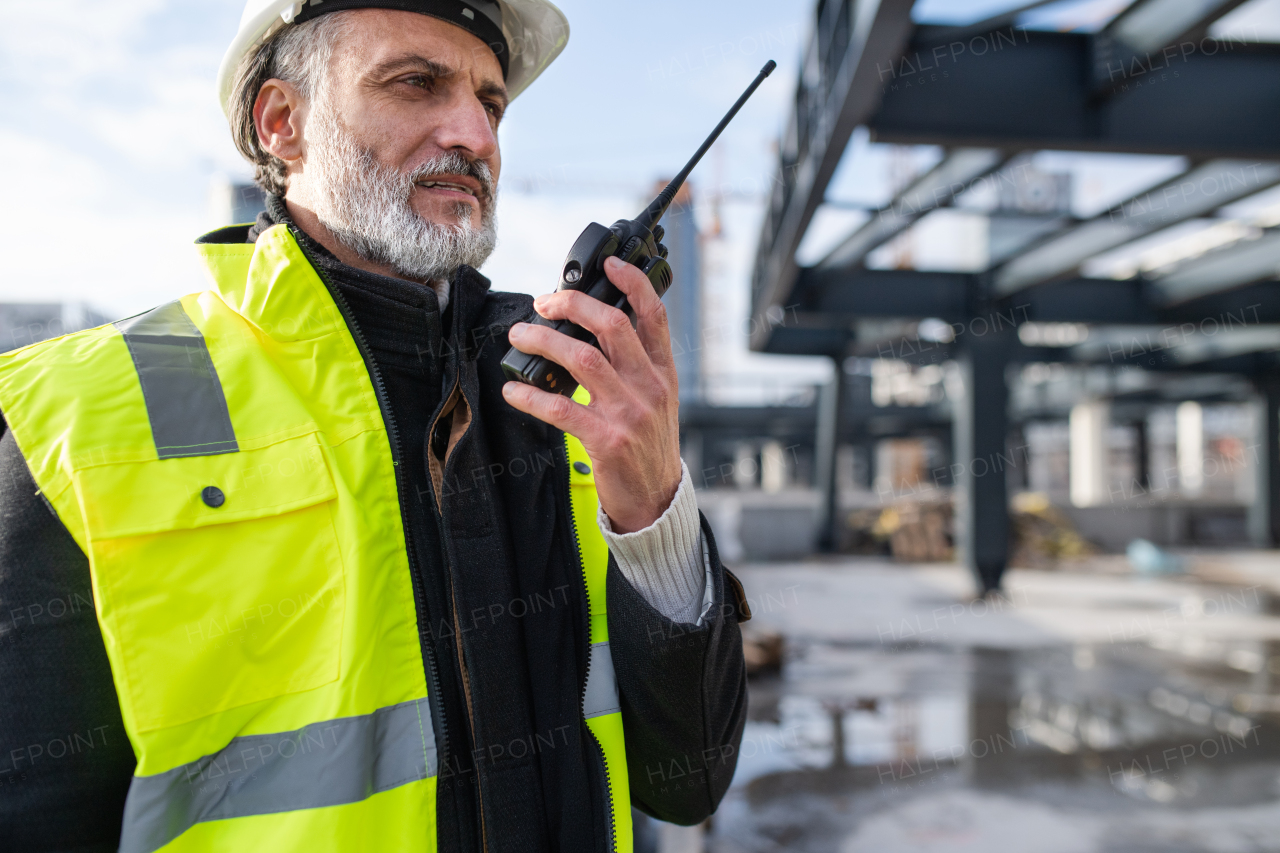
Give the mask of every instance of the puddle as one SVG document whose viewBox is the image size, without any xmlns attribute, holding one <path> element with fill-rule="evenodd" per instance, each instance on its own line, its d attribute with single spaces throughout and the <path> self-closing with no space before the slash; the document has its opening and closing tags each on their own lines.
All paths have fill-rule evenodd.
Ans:
<svg viewBox="0 0 1280 853">
<path fill-rule="evenodd" d="M 792 641 L 781 674 L 751 682 L 749 719 L 733 787 L 714 820 L 706 849 L 715 853 L 770 851 L 966 851 L 1040 853 L 1090 853 L 1094 851 L 1280 851 L 1280 646 L 1271 641 L 1235 641 L 1155 632 L 1128 642 L 1011 649 Z"/>
</svg>

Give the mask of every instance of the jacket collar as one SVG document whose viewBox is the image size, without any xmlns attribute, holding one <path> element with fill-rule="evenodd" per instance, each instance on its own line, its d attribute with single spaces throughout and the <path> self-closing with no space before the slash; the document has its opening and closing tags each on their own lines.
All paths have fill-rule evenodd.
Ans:
<svg viewBox="0 0 1280 853">
<path fill-rule="evenodd" d="M 196 245 L 215 293 L 230 308 L 274 340 L 285 342 L 320 337 L 345 328 L 345 323 L 326 287 L 286 226 L 276 225 L 263 232 L 255 243 L 213 242 L 210 238 L 223 232 L 216 232 L 201 239 Z"/>
<path fill-rule="evenodd" d="M 215 292 L 232 309 L 277 341 L 303 340 L 346 327 L 330 293 L 288 225 L 276 224 L 260 232 L 255 243 L 244 242 L 251 227 L 247 225 L 230 226 L 199 237 L 195 245 Z M 454 336 L 474 335 L 481 319 L 489 326 L 496 318 L 482 316 L 492 282 L 473 268 L 463 265 L 451 281 L 451 302 Z M 521 318 L 514 315 L 499 319 L 507 326 Z"/>
</svg>

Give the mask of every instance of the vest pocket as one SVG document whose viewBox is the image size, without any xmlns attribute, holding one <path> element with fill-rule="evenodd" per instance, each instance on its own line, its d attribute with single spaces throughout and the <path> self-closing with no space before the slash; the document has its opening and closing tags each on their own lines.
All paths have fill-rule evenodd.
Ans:
<svg viewBox="0 0 1280 853">
<path fill-rule="evenodd" d="M 227 709 L 320 686 L 338 679 L 345 595 L 343 568 L 331 512 L 337 491 L 317 437 L 313 434 L 238 453 L 98 466 L 76 471 L 76 483 L 84 513 L 99 615 L 122 704 L 139 732 L 185 723 Z"/>
</svg>

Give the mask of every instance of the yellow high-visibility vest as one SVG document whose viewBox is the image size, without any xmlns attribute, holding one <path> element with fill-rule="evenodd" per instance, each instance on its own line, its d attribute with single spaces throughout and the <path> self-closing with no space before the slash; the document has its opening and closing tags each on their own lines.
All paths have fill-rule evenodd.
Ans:
<svg viewBox="0 0 1280 853">
<path fill-rule="evenodd" d="M 335 300 L 286 227 L 276 225 L 251 244 L 199 244 L 213 287 L 132 318 L 0 355 L 0 406 L 38 487 L 89 559 L 95 604 L 127 732 L 138 760 L 125 809 L 120 851 L 436 851 L 436 749 L 391 447 L 370 374 Z M 595 521 L 597 497 L 586 453 L 576 439 L 566 435 L 571 505 L 590 616 L 589 667 L 582 716 L 603 752 L 611 793 L 615 850 L 632 850 L 630 804 L 621 715 L 608 642 L 605 591 L 608 551 Z"/>
</svg>

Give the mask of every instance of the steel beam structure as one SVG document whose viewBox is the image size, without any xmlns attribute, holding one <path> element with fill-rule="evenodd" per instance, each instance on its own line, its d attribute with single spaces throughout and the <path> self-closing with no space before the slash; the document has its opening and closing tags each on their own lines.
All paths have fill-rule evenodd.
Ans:
<svg viewBox="0 0 1280 853">
<path fill-rule="evenodd" d="M 1207 39 L 1186 43 L 1237 4 L 1237 0 L 1140 0 L 1099 35 L 1019 31 L 1008 14 L 968 27 L 911 26 L 908 3 L 885 0 L 822 0 L 781 156 L 780 173 L 765 219 L 753 279 L 753 310 L 760 312 L 793 303 L 793 286 L 812 274 L 795 266 L 794 254 L 860 116 L 878 141 L 945 145 L 949 155 L 838 246 L 818 266 L 820 274 L 856 268 L 870 250 L 904 230 L 926 212 L 950 203 L 965 181 L 988 172 L 1017 151 L 1040 148 L 1183 154 L 1194 161 L 1189 171 L 1098 216 L 1045 237 L 999 266 L 978 291 L 929 295 L 949 308 L 988 294 L 997 298 L 1073 276 L 1088 258 L 1280 183 L 1280 140 L 1280 46 Z M 830 315 L 803 333 L 795 327 L 757 329 L 750 342 L 754 350 L 832 354 L 847 340 L 847 331 Z M 1232 284 L 1208 284 L 1194 267 L 1171 275 L 1151 301 L 1156 310 L 1211 291 L 1245 283 L 1268 253 L 1258 247 L 1233 259 Z M 1094 322 L 1134 322 L 1136 301 L 1128 298 L 1124 316 L 1092 316 Z M 1114 85 L 1100 96 L 1096 83 L 1101 67 Z M 1108 58 L 1139 48 L 1144 52 L 1121 60 Z M 848 301 L 847 297 L 823 295 L 823 301 Z M 1061 310 L 1066 290 L 1053 294 Z"/>
<path fill-rule="evenodd" d="M 967 274 L 888 270 L 868 270 L 855 267 L 851 269 L 802 269 L 796 286 L 793 316 L 812 316 L 814 321 L 847 328 L 855 317 L 935 317 L 951 320 L 964 315 L 967 305 L 966 294 L 975 278 Z"/>
<path fill-rule="evenodd" d="M 1193 158 L 1280 159 L 1280 45 L 1217 41 L 1167 47 L 1147 58 L 1112 65 L 1108 73 L 1113 89 L 1109 97 L 1097 98 L 1094 83 L 1095 38 L 1087 34 L 1033 32 L 1015 29 L 952 43 L 939 33 L 929 42 L 913 40 L 902 61 L 912 57 L 911 68 L 900 67 L 879 87 L 880 107 L 868 122 L 874 140 L 882 142 L 1016 149 L 1082 150 L 1186 155 Z"/>
<path fill-rule="evenodd" d="M 1217 284 L 1200 292 L 1174 291 L 1166 280 L 1070 278 L 1027 289 L 994 303 L 994 311 L 1014 314 L 1021 321 L 1160 326 L 1217 319 L 1224 324 L 1258 325 L 1280 323 L 1280 280 L 1257 281 L 1259 269 L 1269 276 L 1280 275 L 1280 246 L 1265 238 L 1203 257 L 1189 266 L 1200 271 L 1200 262 L 1212 262 L 1217 277 L 1205 279 Z M 786 324 L 775 326 L 766 351 L 786 352 L 807 334 L 848 336 L 856 319 L 935 317 L 953 324 L 973 317 L 973 297 L 985 289 L 982 274 L 900 270 L 832 269 L 803 268 L 800 273 Z M 1254 252 L 1276 252 L 1270 267 L 1259 266 Z M 1241 281 L 1255 282 L 1241 288 Z M 1171 292 L 1181 296 L 1171 301 Z M 1192 279 L 1174 278 L 1175 283 Z"/>
<path fill-rule="evenodd" d="M 1027 346 L 1016 341 L 1007 351 L 1008 361 L 1013 364 L 1050 363 L 1105 366 L 1112 368 L 1137 367 L 1156 373 L 1236 373 L 1251 377 L 1280 371 L 1280 327 L 1249 330 L 1244 339 L 1226 340 L 1221 345 L 1204 336 L 1184 342 L 1178 340 L 1180 333 L 1178 326 L 1130 328 L 1127 333 L 1103 336 L 1072 347 Z M 963 345 L 925 340 L 914 337 L 903 337 L 893 340 L 872 341 L 853 349 L 851 355 L 869 358 L 891 358 L 919 366 L 957 360 L 962 356 Z"/>
<path fill-rule="evenodd" d="M 1271 231 L 1255 240 L 1246 240 L 1187 262 L 1153 281 L 1154 299 L 1160 304 L 1172 306 L 1203 296 L 1231 289 L 1257 281 L 1280 277 L 1280 231 Z"/>
<path fill-rule="evenodd" d="M 971 320 L 973 296 L 983 290 L 982 276 L 974 274 L 905 270 L 822 270 L 802 269 L 789 325 L 774 328 L 775 335 L 766 351 L 784 353 L 807 331 L 825 332 L 850 329 L 855 320 L 869 318 L 936 318 L 952 323 Z M 1189 312 L 1163 309 L 1147 299 L 1148 286 L 1144 281 L 1077 278 L 1047 284 L 998 302 L 995 311 L 1012 312 L 1022 321 L 1156 325 L 1173 320 L 1182 322 Z"/>
<path fill-rule="evenodd" d="M 856 230 L 817 264 L 819 269 L 837 268 L 860 264 L 869 252 L 901 233 L 926 214 L 949 204 L 976 181 L 1000 167 L 1008 159 L 1000 150 L 963 148 L 948 152 L 942 161 L 903 190 L 886 207 L 874 212 L 869 220 Z"/>
<path fill-rule="evenodd" d="M 801 406 L 714 406 L 702 403 L 687 403 L 680 406 L 680 427 L 682 431 L 700 431 L 709 436 L 745 439 L 768 437 L 791 441 L 802 436 L 811 439 L 815 436 L 819 417 L 817 403 Z M 858 390 L 852 378 L 847 375 L 841 422 L 840 443 L 846 443 L 929 428 L 945 427 L 949 420 L 949 413 L 937 406 L 876 406 L 872 403 L 867 389 Z"/>
<path fill-rule="evenodd" d="M 878 68 L 891 63 L 900 53 L 912 30 L 910 14 L 914 0 L 823 0 L 818 5 L 814 36 L 807 47 L 793 112 L 781 146 L 779 170 L 765 215 L 752 281 L 753 304 L 764 310 L 783 306 L 796 275 L 795 253 L 836 169 L 854 129 L 866 119 L 879 103 Z M 767 332 L 754 334 L 751 346 L 762 348 Z"/>
<path fill-rule="evenodd" d="M 915 29 L 915 36 L 922 41 L 932 43 L 958 39 L 962 40 L 1015 26 L 1019 18 L 1027 12 L 1060 0 L 1034 0 L 979 21 L 963 25 L 949 25 L 923 24 Z"/>
<path fill-rule="evenodd" d="M 1212 332 L 1198 331 L 1190 334 L 1173 349 L 1171 355 L 1178 366 L 1188 366 L 1220 361 L 1238 356 L 1255 353 L 1274 353 L 1280 350 L 1280 327 L 1269 325 L 1238 329 L 1217 329 Z"/>
<path fill-rule="evenodd" d="M 1135 55 L 1156 52 L 1167 45 L 1177 45 L 1182 42 L 1201 40 L 1211 24 L 1240 5 L 1244 0 L 1139 0 L 1119 15 L 1104 29 L 1103 35 L 1128 49 L 1128 59 Z M 1120 50 L 1113 50 L 1112 54 L 1119 54 Z"/>
<path fill-rule="evenodd" d="M 1041 360 L 1110 366 L 1163 372 L 1162 389 L 1183 372 L 1212 392 L 1246 393 L 1247 383 L 1213 375 L 1228 372 L 1266 382 L 1269 459 L 1265 525 L 1267 543 L 1280 542 L 1280 377 L 1280 231 L 1187 260 L 1159 276 L 1116 281 L 1080 277 L 1086 261 L 1174 225 L 1191 221 L 1280 184 L 1280 45 L 1204 38 L 1209 26 L 1243 0 L 1138 0 L 1099 34 L 1019 30 L 1015 10 L 968 27 L 913 26 L 910 0 L 818 0 L 815 33 L 808 46 L 791 120 L 780 146 L 780 172 L 765 213 L 752 281 L 752 312 L 769 317 L 785 306 L 786 322 L 755 326 L 750 343 L 757 351 L 825 355 L 840 363 L 847 354 L 922 363 L 956 362 L 965 394 L 952 403 L 959 550 L 984 592 L 998 588 L 1007 557 L 1007 492 L 1003 466 L 1009 423 L 1007 366 Z M 988 271 L 976 273 L 867 270 L 866 256 L 932 211 L 952 204 L 970 183 L 1026 152 L 1043 149 L 1180 155 L 1187 162 L 1184 173 L 1083 222 L 1063 214 L 1038 223 L 1020 239 L 991 252 Z M 799 268 L 794 257 L 857 125 L 879 143 L 939 145 L 947 151 L 940 163 L 908 186 L 812 268 Z M 1026 322 L 1090 324 L 1095 330 L 1082 346 L 1023 346 L 1016 327 Z M 833 481 L 835 436 L 845 432 L 837 388 L 828 391 L 822 416 L 814 415 L 825 486 Z M 930 332 L 951 341 L 920 340 L 914 320 L 937 317 L 953 329 Z"/>
<path fill-rule="evenodd" d="M 1280 163 L 1233 160 L 1214 160 L 1133 197 L 1092 219 L 1069 228 L 1013 258 L 994 274 L 994 290 L 1002 296 L 1076 272 L 1082 263 L 1090 258 L 1176 224 L 1205 214 L 1280 183 Z"/>
</svg>

